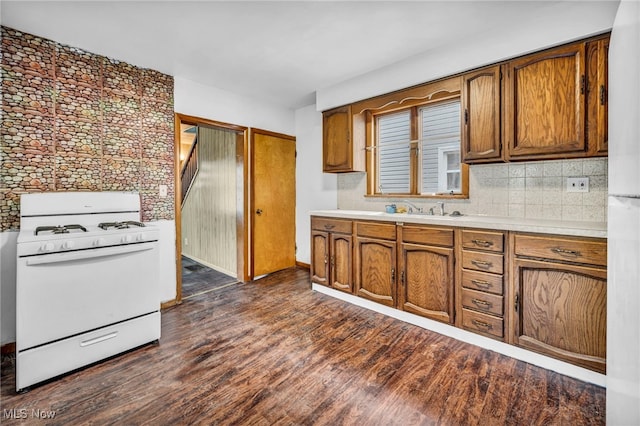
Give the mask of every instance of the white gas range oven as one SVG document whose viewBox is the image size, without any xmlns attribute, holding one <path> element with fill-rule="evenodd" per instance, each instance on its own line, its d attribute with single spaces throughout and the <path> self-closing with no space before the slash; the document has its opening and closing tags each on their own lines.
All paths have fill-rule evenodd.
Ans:
<svg viewBox="0 0 640 426">
<path fill-rule="evenodd" d="M 16 390 L 20 391 L 32 385 L 150 342 L 160 339 L 159 265 L 158 228 L 140 222 L 140 198 L 138 193 L 110 192 L 53 192 L 21 195 L 20 231 L 17 242 L 16 321 Z"/>
</svg>

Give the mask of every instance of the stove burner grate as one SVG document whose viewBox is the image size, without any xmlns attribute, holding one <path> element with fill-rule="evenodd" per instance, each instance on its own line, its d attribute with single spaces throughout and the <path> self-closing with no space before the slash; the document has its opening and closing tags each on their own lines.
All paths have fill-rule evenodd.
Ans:
<svg viewBox="0 0 640 426">
<path fill-rule="evenodd" d="M 80 230 L 84 232 L 88 232 L 86 228 L 78 224 L 68 224 L 70 225 L 46 226 L 40 226 L 36 228 L 35 233 L 36 237 L 40 232 L 49 232 L 49 231 L 53 234 L 59 234 L 68 233 L 72 230 Z"/>
<path fill-rule="evenodd" d="M 122 222 L 107 222 L 98 224 L 98 227 L 104 230 L 108 230 L 109 228 L 122 229 L 130 228 L 132 226 L 140 227 L 144 227 L 145 225 L 143 223 L 135 221 L 124 221 Z"/>
</svg>

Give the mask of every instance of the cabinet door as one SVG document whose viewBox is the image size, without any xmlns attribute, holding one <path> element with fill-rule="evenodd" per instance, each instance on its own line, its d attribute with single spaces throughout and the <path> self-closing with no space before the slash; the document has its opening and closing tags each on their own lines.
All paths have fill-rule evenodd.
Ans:
<svg viewBox="0 0 640 426">
<path fill-rule="evenodd" d="M 463 162 L 470 163 L 486 162 L 490 160 L 494 161 L 502 158 L 501 147 L 500 108 L 501 100 L 501 73 L 500 66 L 493 66 L 463 76 L 463 90 L 464 120 L 462 148 Z"/>
<path fill-rule="evenodd" d="M 453 249 L 410 244 L 402 244 L 400 262 L 400 283 L 398 299 L 399 308 L 405 311 L 447 323 L 453 323 L 454 315 L 454 260 Z"/>
<path fill-rule="evenodd" d="M 331 234 L 330 238 L 331 244 L 331 256 L 330 267 L 331 287 L 351 293 L 353 292 L 352 258 L 352 236 L 345 234 Z"/>
<path fill-rule="evenodd" d="M 608 151 L 608 63 L 609 37 L 605 39 L 598 40 L 588 43 L 587 48 L 588 85 L 587 112 L 588 116 L 587 121 L 587 133 L 589 153 L 593 155 L 605 155 Z"/>
<path fill-rule="evenodd" d="M 602 269 L 531 260 L 515 259 L 515 273 L 516 295 L 515 344 L 557 358 L 604 373 L 606 356 L 606 270 Z"/>
<path fill-rule="evenodd" d="M 585 43 L 577 43 L 510 61 L 506 66 L 505 81 L 505 129 L 504 136 L 508 144 L 507 158 L 557 158 L 562 155 L 584 156 L 586 151 L 585 136 Z"/>
<path fill-rule="evenodd" d="M 352 170 L 353 162 L 353 150 L 351 138 L 351 106 L 346 106 L 323 112 L 323 171 L 328 172 L 343 172 Z"/>
<path fill-rule="evenodd" d="M 329 235 L 327 232 L 317 231 L 313 230 L 311 234 L 311 263 L 310 268 L 311 280 L 312 282 L 324 285 L 329 285 L 328 279 L 329 277 Z"/>
<path fill-rule="evenodd" d="M 395 307 L 396 287 L 396 243 L 391 241 L 379 240 L 359 237 L 356 241 L 356 294 L 360 296 L 388 306 Z"/>
</svg>

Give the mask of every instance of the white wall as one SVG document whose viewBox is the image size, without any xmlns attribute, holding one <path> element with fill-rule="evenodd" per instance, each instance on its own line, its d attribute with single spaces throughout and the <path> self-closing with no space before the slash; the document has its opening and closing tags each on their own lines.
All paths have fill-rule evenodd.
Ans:
<svg viewBox="0 0 640 426">
<path fill-rule="evenodd" d="M 610 30 L 614 19 L 617 7 L 617 1 L 585 2 L 576 1 L 552 3 L 546 8 L 540 10 L 538 14 L 529 16 L 522 20 L 511 22 L 505 22 L 503 26 L 489 29 L 478 37 L 471 40 L 461 40 L 444 47 L 425 52 L 408 59 L 326 88 L 318 89 L 316 96 L 317 109 L 321 111 L 447 76 L 545 48 Z"/>
<path fill-rule="evenodd" d="M 174 77 L 174 110 L 179 113 L 241 126 L 258 128 L 290 135 L 295 135 L 294 111 L 267 103 L 248 97 L 239 95 L 213 87 L 204 85 L 179 77 Z"/>
<path fill-rule="evenodd" d="M 313 210 L 337 208 L 337 175 L 322 173 L 322 114 L 316 111 L 315 104 L 295 110 L 295 122 L 296 126 L 295 133 L 297 140 L 296 187 L 296 243 L 297 247 L 296 260 L 300 262 L 310 263 L 310 219 L 309 212 Z"/>
</svg>

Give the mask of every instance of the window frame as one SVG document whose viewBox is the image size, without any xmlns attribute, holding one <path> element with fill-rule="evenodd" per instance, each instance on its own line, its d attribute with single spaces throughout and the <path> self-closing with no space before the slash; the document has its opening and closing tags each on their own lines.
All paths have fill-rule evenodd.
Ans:
<svg viewBox="0 0 640 426">
<path fill-rule="evenodd" d="M 421 167 L 421 155 L 410 155 L 410 193 L 381 193 L 379 189 L 379 178 L 378 173 L 379 155 L 376 144 L 377 130 L 377 117 L 406 110 L 411 111 L 411 150 L 413 154 L 418 147 L 419 133 L 419 120 L 418 116 L 420 108 L 427 105 L 454 99 L 459 99 L 462 109 L 461 82 L 459 77 L 454 77 L 387 95 L 360 103 L 357 110 L 360 114 L 364 114 L 366 129 L 364 134 L 366 147 L 367 192 L 364 196 L 371 197 L 392 198 L 396 197 L 409 198 L 424 198 L 465 199 L 469 198 L 468 165 L 462 162 L 462 141 L 464 126 L 462 112 L 460 123 L 460 162 L 460 193 L 420 193 L 421 181 L 420 169 Z"/>
</svg>

